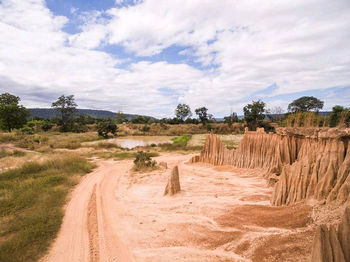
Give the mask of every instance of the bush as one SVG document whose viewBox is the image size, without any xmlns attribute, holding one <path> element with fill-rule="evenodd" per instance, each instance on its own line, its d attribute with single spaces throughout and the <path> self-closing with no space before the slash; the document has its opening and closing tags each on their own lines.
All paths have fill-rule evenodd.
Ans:
<svg viewBox="0 0 350 262">
<path fill-rule="evenodd" d="M 50 130 L 53 126 L 53 124 L 48 121 L 44 121 L 41 126 L 41 129 L 46 132 Z"/>
<path fill-rule="evenodd" d="M 262 121 L 259 125 L 260 128 L 264 128 L 264 131 L 268 133 L 271 132 L 275 132 L 275 127 L 271 125 L 270 124 L 268 121 Z"/>
<path fill-rule="evenodd" d="M 214 129 L 212 125 L 210 124 L 206 124 L 206 128 L 208 132 L 212 131 Z"/>
<path fill-rule="evenodd" d="M 150 154 L 142 151 L 138 151 L 135 158 L 133 170 L 136 171 L 143 171 L 152 170 L 156 168 L 156 161 L 152 160 Z"/>
<path fill-rule="evenodd" d="M 97 129 L 98 135 L 104 137 L 104 138 L 108 138 L 108 134 L 110 133 L 114 135 L 116 134 L 117 130 L 118 129 L 116 124 L 115 124 L 110 120 L 104 120 L 106 121 L 102 121 L 97 124 Z"/>
<path fill-rule="evenodd" d="M 25 126 L 20 130 L 22 134 L 34 134 L 34 128 L 30 126 L 26 125 L 23 125 Z"/>
<path fill-rule="evenodd" d="M 142 132 L 149 132 L 150 131 L 150 127 L 146 125 L 144 125 L 141 129 Z"/>
</svg>

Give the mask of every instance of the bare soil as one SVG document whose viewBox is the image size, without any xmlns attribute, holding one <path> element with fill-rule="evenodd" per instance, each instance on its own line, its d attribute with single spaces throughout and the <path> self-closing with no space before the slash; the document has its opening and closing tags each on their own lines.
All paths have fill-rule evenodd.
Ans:
<svg viewBox="0 0 350 262">
<path fill-rule="evenodd" d="M 75 189 L 67 206 L 64 220 L 59 235 L 48 254 L 42 261 L 197 261 L 307 261 L 314 232 L 310 217 L 311 207 L 302 203 L 293 206 L 273 207 L 268 203 L 272 189 L 266 186 L 266 181 L 261 175 L 261 170 L 238 169 L 230 167 L 215 167 L 204 164 L 186 164 L 192 155 L 181 155 L 169 154 L 155 158 L 158 162 L 163 161 L 168 163 L 168 169 L 163 168 L 149 173 L 134 173 L 130 171 L 132 164 L 132 160 L 114 161 L 101 161 L 98 169 L 87 175 Z M 181 192 L 173 196 L 163 196 L 169 173 L 176 164 L 179 168 Z"/>
</svg>

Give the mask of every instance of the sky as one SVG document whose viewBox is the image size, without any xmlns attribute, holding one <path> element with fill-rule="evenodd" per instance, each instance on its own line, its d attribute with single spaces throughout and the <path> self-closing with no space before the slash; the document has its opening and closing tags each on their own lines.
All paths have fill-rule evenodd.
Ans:
<svg viewBox="0 0 350 262">
<path fill-rule="evenodd" d="M 0 0 L 0 93 L 8 92 L 21 97 L 21 103 L 28 107 L 48 107 L 61 95 L 74 95 L 79 108 L 101 109 L 142 114 L 158 117 L 172 117 L 178 103 L 188 103 L 192 110 L 205 105 L 215 117 L 222 117 L 234 112 L 242 114 L 243 105 L 259 99 L 265 102 L 267 108 L 281 107 L 286 111 L 289 103 L 304 95 L 317 97 L 325 102 L 323 110 L 330 110 L 336 104 L 350 107 L 350 0 L 295 0 L 291 1 L 269 0 L 100 0 Z"/>
</svg>

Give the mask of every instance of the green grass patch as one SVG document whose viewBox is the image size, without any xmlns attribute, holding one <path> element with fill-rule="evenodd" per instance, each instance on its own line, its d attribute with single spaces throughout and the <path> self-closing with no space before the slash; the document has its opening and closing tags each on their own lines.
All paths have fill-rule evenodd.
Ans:
<svg viewBox="0 0 350 262">
<path fill-rule="evenodd" d="M 172 139 L 173 143 L 176 144 L 180 144 L 186 146 L 188 142 L 191 138 L 191 135 L 181 135 L 183 136 L 179 136 Z"/>
<path fill-rule="evenodd" d="M 76 182 L 78 177 L 89 172 L 94 168 L 94 164 L 80 157 L 73 155 L 68 155 L 52 159 L 42 163 L 34 162 L 28 162 L 21 167 L 0 173 L 0 261 L 14 262 L 15 261 L 37 261 L 47 250 L 50 244 L 56 236 L 61 224 L 63 216 L 63 212 L 62 207 L 66 201 L 67 194 L 72 187 Z"/>
<path fill-rule="evenodd" d="M 94 152 L 89 156 L 96 156 L 101 158 L 110 159 L 121 160 L 128 159 L 132 159 L 136 157 L 137 152 L 127 151 L 118 151 L 114 152 Z M 150 157 L 154 157 L 159 156 L 159 153 L 155 152 L 147 152 L 147 153 Z"/>
<path fill-rule="evenodd" d="M 200 146 L 189 146 L 188 143 L 192 136 L 190 135 L 181 135 L 183 136 L 179 136 L 172 139 L 173 143 L 169 143 L 159 144 L 158 146 L 160 147 L 162 151 L 187 151 L 185 152 L 192 151 L 198 151 L 202 149 L 202 147 Z"/>
</svg>

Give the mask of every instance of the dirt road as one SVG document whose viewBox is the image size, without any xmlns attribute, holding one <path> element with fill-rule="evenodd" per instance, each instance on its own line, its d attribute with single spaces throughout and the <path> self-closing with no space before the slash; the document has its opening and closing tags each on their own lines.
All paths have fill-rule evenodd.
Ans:
<svg viewBox="0 0 350 262">
<path fill-rule="evenodd" d="M 266 261 L 291 261 L 303 261 L 307 259 L 312 238 L 314 232 L 308 227 L 310 207 L 302 205 L 291 207 L 271 207 L 268 200 L 272 189 L 266 187 L 266 182 L 259 174 L 259 170 L 245 170 L 226 167 L 216 167 L 200 164 L 185 164 L 191 156 L 177 155 L 165 155 L 157 158 L 157 161 L 167 161 L 169 169 L 142 174 L 133 174 L 129 172 L 133 161 L 102 161 L 95 171 L 87 175 L 74 191 L 68 204 L 62 226 L 58 236 L 49 253 L 42 261 L 126 261 Z M 179 165 L 181 192 L 174 196 L 163 196 L 168 174 L 175 165 Z"/>
</svg>

